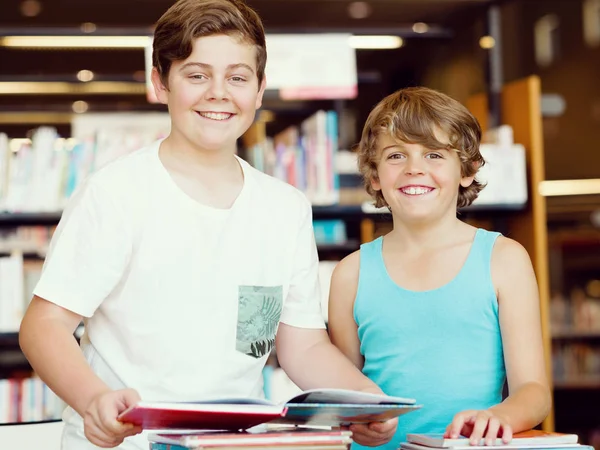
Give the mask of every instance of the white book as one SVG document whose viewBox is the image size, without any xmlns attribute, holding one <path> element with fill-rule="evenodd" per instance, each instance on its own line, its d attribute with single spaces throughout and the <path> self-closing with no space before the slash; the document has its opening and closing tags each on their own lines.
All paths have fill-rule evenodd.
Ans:
<svg viewBox="0 0 600 450">
<path fill-rule="evenodd" d="M 575 434 L 568 434 L 553 432 L 547 432 L 539 430 L 531 430 L 514 434 L 512 441 L 507 445 L 511 447 L 516 447 L 520 448 L 526 446 L 533 447 L 548 446 L 552 447 L 576 444 L 578 443 L 578 436 Z M 407 442 L 430 448 L 449 448 L 453 449 L 464 448 L 468 448 L 472 450 L 478 447 L 470 445 L 469 437 L 449 438 L 444 438 L 444 434 L 407 434 Z M 493 445 L 498 446 L 508 446 L 503 442 L 501 438 L 497 438 Z M 483 438 L 478 445 L 485 447 L 485 442 Z M 423 449 L 419 447 L 411 450 Z"/>
</svg>

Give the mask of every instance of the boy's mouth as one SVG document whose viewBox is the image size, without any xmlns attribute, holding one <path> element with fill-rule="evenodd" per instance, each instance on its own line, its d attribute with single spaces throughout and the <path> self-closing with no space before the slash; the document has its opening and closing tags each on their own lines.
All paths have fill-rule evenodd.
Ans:
<svg viewBox="0 0 600 450">
<path fill-rule="evenodd" d="M 235 115 L 231 113 L 221 112 L 217 112 L 207 111 L 203 112 L 199 111 L 196 111 L 201 117 L 212 120 L 219 121 L 224 121 L 229 119 Z"/>
<path fill-rule="evenodd" d="M 411 196 L 415 196 L 427 194 L 434 190 L 433 188 L 425 186 L 406 186 L 399 189 L 403 194 Z"/>
</svg>

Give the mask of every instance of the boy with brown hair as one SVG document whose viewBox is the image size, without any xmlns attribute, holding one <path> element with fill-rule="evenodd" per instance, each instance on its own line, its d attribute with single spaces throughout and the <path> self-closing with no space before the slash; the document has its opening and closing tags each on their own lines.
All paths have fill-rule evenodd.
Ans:
<svg viewBox="0 0 600 450">
<path fill-rule="evenodd" d="M 400 419 L 396 435 L 383 448 L 396 449 L 409 433 L 445 433 L 446 437 L 468 436 L 471 443 L 491 444 L 498 435 L 509 443 L 513 433 L 532 428 L 543 420 L 549 410 L 551 402 L 543 355 L 537 285 L 528 254 L 520 244 L 499 234 L 470 226 L 457 218 L 457 208 L 470 205 L 483 187 L 474 177 L 484 161 L 479 151 L 481 131 L 476 119 L 459 102 L 435 90 L 420 87 L 402 89 L 382 100 L 368 116 L 358 148 L 359 166 L 369 193 L 374 197 L 376 205 L 389 207 L 393 220 L 393 231 L 365 245 L 338 264 L 332 277 L 329 306 L 329 328 L 332 341 L 360 369 L 389 395 L 411 395 L 424 405 L 422 409 Z M 510 395 L 502 402 L 502 389 L 507 379 Z"/>
<path fill-rule="evenodd" d="M 261 103 L 265 85 L 265 35 L 259 16 L 240 0 L 180 0 L 161 17 L 156 26 L 152 80 L 158 99 L 168 105 L 172 126 L 168 137 L 103 167 L 87 180 L 70 201 L 53 238 L 41 279 L 21 326 L 20 341 L 25 354 L 40 377 L 69 405 L 64 414 L 63 450 L 115 447 L 140 450 L 148 445 L 139 428 L 117 422 L 118 414 L 139 400 L 191 401 L 211 397 L 261 397 L 263 366 L 276 340 L 280 365 L 300 388 L 334 387 L 381 392 L 332 345 L 324 329 L 318 293 L 318 262 L 312 227 L 311 206 L 298 190 L 258 171 L 236 156 L 236 140 L 249 128 Z M 354 439 L 371 446 L 386 442 L 393 434 L 397 421 L 355 427 Z M 72 334 L 83 318 L 86 330 L 79 347 Z"/>
</svg>

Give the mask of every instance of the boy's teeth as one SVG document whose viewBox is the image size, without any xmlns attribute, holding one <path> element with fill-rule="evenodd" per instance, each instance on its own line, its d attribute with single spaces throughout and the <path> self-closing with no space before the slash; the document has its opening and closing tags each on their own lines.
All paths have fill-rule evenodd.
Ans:
<svg viewBox="0 0 600 450">
<path fill-rule="evenodd" d="M 410 187 L 402 189 L 402 192 L 409 195 L 421 195 L 429 192 L 431 190 L 430 189 L 422 187 Z"/>
<path fill-rule="evenodd" d="M 226 113 L 206 112 L 200 112 L 199 114 L 204 117 L 214 120 L 225 120 L 231 117 L 232 115 L 233 114 Z"/>
</svg>

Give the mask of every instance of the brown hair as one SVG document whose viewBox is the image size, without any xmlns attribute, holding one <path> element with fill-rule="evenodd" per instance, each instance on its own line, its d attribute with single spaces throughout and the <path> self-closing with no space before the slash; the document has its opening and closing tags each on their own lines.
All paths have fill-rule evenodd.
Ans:
<svg viewBox="0 0 600 450">
<path fill-rule="evenodd" d="M 458 152 L 461 163 L 461 176 L 473 176 L 485 162 L 480 152 L 481 128 L 474 116 L 459 102 L 444 94 L 425 87 L 411 87 L 399 90 L 380 101 L 370 113 L 364 126 L 360 143 L 357 146 L 359 169 L 363 177 L 367 192 L 375 199 L 375 206 L 379 207 L 388 206 L 381 192 L 372 188 L 371 181 L 377 178 L 377 164 L 379 156 L 377 152 L 377 137 L 385 132 L 394 138 L 407 143 L 420 144 L 429 149 L 453 149 Z M 470 205 L 477 197 L 484 185 L 475 180 L 467 189 L 460 185 L 457 206 L 458 208 Z M 435 136 L 435 129 L 445 132 L 450 140 L 449 144 L 440 142 Z"/>
<path fill-rule="evenodd" d="M 265 34 L 261 19 L 255 11 L 245 4 L 244 0 L 177 0 L 162 16 L 158 21 L 155 28 L 153 44 L 153 66 L 156 67 L 164 85 L 168 86 L 167 81 L 172 62 L 184 60 L 191 55 L 195 38 L 221 34 L 239 37 L 241 41 L 256 46 L 257 74 L 259 85 L 263 78 L 267 59 Z"/>
</svg>

